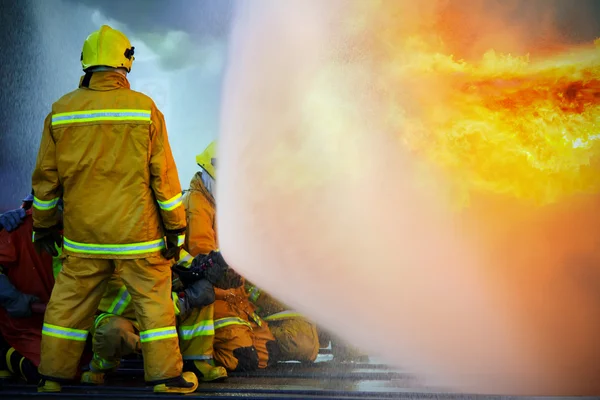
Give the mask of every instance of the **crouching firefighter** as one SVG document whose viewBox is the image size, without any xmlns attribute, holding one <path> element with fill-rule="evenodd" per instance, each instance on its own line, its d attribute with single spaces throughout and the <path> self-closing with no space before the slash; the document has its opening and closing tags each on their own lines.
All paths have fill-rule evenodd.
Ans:
<svg viewBox="0 0 600 400">
<path fill-rule="evenodd" d="M 241 285 L 241 278 L 225 262 L 219 252 L 213 252 L 206 256 L 199 256 L 194 259 L 182 249 L 180 260 L 173 269 L 172 294 L 173 306 L 177 319 L 177 325 L 180 348 L 184 362 L 183 371 L 195 373 L 199 380 L 206 382 L 227 378 L 227 371 L 222 367 L 213 365 L 213 352 L 214 328 L 212 317 L 212 309 L 215 296 L 213 286 L 228 288 L 234 285 Z M 105 374 L 117 370 L 122 358 L 129 355 L 140 353 L 142 344 L 147 338 L 140 333 L 139 324 L 136 320 L 129 292 L 118 276 L 114 275 L 110 281 L 105 295 L 101 302 L 98 315 L 92 329 L 94 354 L 90 366 L 90 370 L 82 375 L 82 383 L 99 385 L 105 382 Z"/>
<path fill-rule="evenodd" d="M 216 300 L 214 306 L 215 332 L 214 355 L 216 363 L 231 371 L 250 371 L 267 365 L 268 359 L 267 342 L 275 342 L 268 329 L 268 325 L 257 316 L 248 301 L 241 283 L 240 285 L 228 290 L 221 288 L 215 288 Z M 208 254 L 212 251 L 218 249 L 218 242 L 215 200 L 214 196 L 216 185 L 217 155 L 217 142 L 213 141 L 201 153 L 196 156 L 196 161 L 201 170 L 192 178 L 189 189 L 183 197 L 188 222 L 185 247 L 191 255 Z M 248 316 L 253 315 L 254 320 Z"/>
<path fill-rule="evenodd" d="M 291 361 L 314 362 L 318 355 L 320 346 L 317 328 L 315 324 L 301 314 L 292 310 L 284 304 L 253 284 L 246 282 L 245 286 L 250 301 L 257 307 L 257 314 L 269 323 L 270 330 L 276 340 L 278 351 L 273 351 L 271 355 L 274 361 Z"/>
</svg>

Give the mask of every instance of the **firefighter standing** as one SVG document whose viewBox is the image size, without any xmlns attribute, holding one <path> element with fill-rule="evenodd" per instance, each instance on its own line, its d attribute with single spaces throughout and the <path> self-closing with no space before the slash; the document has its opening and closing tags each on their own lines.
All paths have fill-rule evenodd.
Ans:
<svg viewBox="0 0 600 400">
<path fill-rule="evenodd" d="M 48 305 L 44 320 L 39 371 L 42 379 L 38 388 L 39 392 L 59 392 L 61 382 L 75 379 L 83 348 L 109 278 L 117 272 L 127 288 L 135 308 L 144 360 L 145 378 L 160 393 L 187 393 L 195 391 L 199 382 L 192 372 L 183 373 L 171 296 L 171 259 L 177 256 L 184 240 L 186 226 L 180 183 L 171 151 L 163 116 L 149 97 L 131 90 L 127 77 L 133 62 L 134 49 L 125 35 L 105 25 L 88 37 L 83 46 L 81 61 L 85 74 L 80 81 L 79 88 L 55 102 L 45 122 L 35 169 L 32 178 L 34 193 L 34 240 L 36 248 L 54 253 L 54 245 L 63 242 L 63 265 Z M 64 237 L 60 236 L 56 205 L 61 196 L 64 201 Z"/>
</svg>

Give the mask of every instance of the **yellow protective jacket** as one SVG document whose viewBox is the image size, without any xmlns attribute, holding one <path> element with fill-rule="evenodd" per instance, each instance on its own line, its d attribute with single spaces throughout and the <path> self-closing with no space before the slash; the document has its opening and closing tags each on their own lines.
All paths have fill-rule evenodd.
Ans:
<svg viewBox="0 0 600 400">
<path fill-rule="evenodd" d="M 126 77 L 114 71 L 89 73 L 82 78 L 78 89 L 64 96 L 53 104 L 51 113 L 46 118 L 32 181 L 34 192 L 34 230 L 49 228 L 58 224 L 57 202 L 62 195 L 64 202 L 64 254 L 92 258 L 144 258 L 164 248 L 165 230 L 183 234 L 186 225 L 180 183 L 168 139 L 163 116 L 151 99 L 143 94 L 132 90 Z"/>
<path fill-rule="evenodd" d="M 200 171 L 193 176 L 190 184 L 190 188 L 183 197 L 183 201 L 186 212 L 187 231 L 184 248 L 194 257 L 200 254 L 207 254 L 214 250 L 218 249 L 215 202 L 214 198 L 205 187 L 202 181 Z"/>
</svg>

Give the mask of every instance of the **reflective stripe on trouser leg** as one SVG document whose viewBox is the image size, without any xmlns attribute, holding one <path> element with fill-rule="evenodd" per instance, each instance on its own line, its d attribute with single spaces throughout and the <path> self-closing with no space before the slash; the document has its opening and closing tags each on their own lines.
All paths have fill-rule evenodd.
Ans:
<svg viewBox="0 0 600 400">
<path fill-rule="evenodd" d="M 214 356 L 215 362 L 230 371 L 234 371 L 238 365 L 238 360 L 234 353 L 237 348 L 253 347 L 252 330 L 248 324 L 243 324 L 238 322 L 222 326 L 215 330 L 214 347 Z M 215 327 L 220 320 L 222 322 L 225 318 L 219 320 L 215 320 Z"/>
<path fill-rule="evenodd" d="M 113 272 L 113 264 L 111 260 L 96 259 L 87 259 L 70 256 L 66 256 L 63 261 L 62 271 L 58 274 L 45 314 L 41 345 L 41 360 L 39 368 L 40 375 L 58 380 L 69 380 L 74 379 L 77 373 L 82 352 L 85 346 L 88 332 L 92 326 L 95 314 L 106 287 L 106 283 Z"/>
<path fill-rule="evenodd" d="M 149 382 L 167 379 L 180 376 L 182 372 L 182 360 L 177 336 L 175 314 L 171 296 L 171 266 L 169 261 L 159 256 L 154 256 L 145 259 L 115 260 L 117 270 L 128 290 L 136 313 L 136 320 L 139 325 L 141 345 L 144 363 L 145 380 Z"/>
<path fill-rule="evenodd" d="M 180 348 L 184 360 L 211 360 L 213 356 L 214 333 L 215 335 L 213 318 L 214 312 L 214 303 L 199 309 L 193 309 L 187 317 L 178 324 L 178 328 L 180 341 Z"/>
</svg>

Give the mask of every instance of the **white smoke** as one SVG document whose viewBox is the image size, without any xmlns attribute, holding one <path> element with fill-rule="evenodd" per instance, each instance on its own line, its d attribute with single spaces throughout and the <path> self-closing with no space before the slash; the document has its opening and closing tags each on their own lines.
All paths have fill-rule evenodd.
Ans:
<svg viewBox="0 0 600 400">
<path fill-rule="evenodd" d="M 400 148 L 394 132 L 388 132 L 381 108 L 371 97 L 372 78 L 355 54 L 352 63 L 340 62 L 340 55 L 349 53 L 339 27 L 349 2 L 312 0 L 277 2 L 255 0 L 241 3 L 233 32 L 221 117 L 219 188 L 217 193 L 220 246 L 229 262 L 247 277 L 353 343 L 452 390 L 514 394 L 598 394 L 598 358 L 599 308 L 589 289 L 581 290 L 564 266 L 566 256 L 582 249 L 573 241 L 554 242 L 547 239 L 549 232 L 566 232 L 585 237 L 556 217 L 557 210 L 533 210 L 504 204 L 502 199 L 480 202 L 484 207 L 457 216 L 448 212 L 445 186 L 432 171 L 424 170 Z M 586 215 L 590 203 L 571 203 L 572 215 Z M 570 332 L 561 331 L 560 326 L 570 326 Z"/>
</svg>

